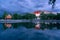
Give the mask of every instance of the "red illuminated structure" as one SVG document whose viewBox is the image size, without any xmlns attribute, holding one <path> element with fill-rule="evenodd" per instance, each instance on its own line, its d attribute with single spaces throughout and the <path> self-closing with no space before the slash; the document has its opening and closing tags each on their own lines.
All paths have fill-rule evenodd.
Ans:
<svg viewBox="0 0 60 40">
<path fill-rule="evenodd" d="M 40 14 L 40 11 L 35 11 L 34 13 L 36 14 Z"/>
<path fill-rule="evenodd" d="M 40 17 L 41 11 L 35 11 L 34 13 L 36 16 L 38 21 L 39 19 L 40 21 Z M 36 24 L 35 27 L 36 29 L 40 29 L 40 25 L 39 21 L 36 22 L 37 26 Z"/>
<path fill-rule="evenodd" d="M 39 17 L 41 13 L 41 11 L 35 11 L 34 14 L 36 15 L 37 19 L 41 19 Z"/>
</svg>

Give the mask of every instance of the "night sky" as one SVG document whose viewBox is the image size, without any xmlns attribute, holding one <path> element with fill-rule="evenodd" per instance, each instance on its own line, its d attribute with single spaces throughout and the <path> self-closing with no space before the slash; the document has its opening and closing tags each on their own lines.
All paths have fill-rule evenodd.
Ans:
<svg viewBox="0 0 60 40">
<path fill-rule="evenodd" d="M 48 5 L 48 1 L 50 0 L 0 0 L 0 12 L 1 14 L 3 10 L 4 11 L 5 9 L 5 11 L 14 12 L 32 12 L 38 10 L 46 10 L 51 11 L 52 10 L 51 5 Z M 56 2 L 55 9 L 54 7 L 53 11 L 58 12 L 60 12 L 60 0 L 57 0 Z"/>
</svg>

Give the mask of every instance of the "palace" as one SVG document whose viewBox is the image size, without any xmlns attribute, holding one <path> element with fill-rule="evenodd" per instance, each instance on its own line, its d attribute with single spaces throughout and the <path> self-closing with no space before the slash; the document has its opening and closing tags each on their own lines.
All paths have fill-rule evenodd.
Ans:
<svg viewBox="0 0 60 40">
<path fill-rule="evenodd" d="M 12 16 L 9 14 L 5 16 L 5 19 L 12 19 Z"/>
</svg>

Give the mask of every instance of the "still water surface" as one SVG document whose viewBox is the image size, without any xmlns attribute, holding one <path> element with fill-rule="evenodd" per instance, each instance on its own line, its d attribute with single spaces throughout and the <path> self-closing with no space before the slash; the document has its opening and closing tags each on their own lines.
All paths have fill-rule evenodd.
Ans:
<svg viewBox="0 0 60 40">
<path fill-rule="evenodd" d="M 60 40 L 60 24 L 49 24 L 47 25 L 43 23 L 44 24 L 40 24 L 28 23 L 16 23 L 12 24 L 11 22 L 11 24 L 7 23 L 1 24 L 0 22 L 0 40 Z"/>
</svg>

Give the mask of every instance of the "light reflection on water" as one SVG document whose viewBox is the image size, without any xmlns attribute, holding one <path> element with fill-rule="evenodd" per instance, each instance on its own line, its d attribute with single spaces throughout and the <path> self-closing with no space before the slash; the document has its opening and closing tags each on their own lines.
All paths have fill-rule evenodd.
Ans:
<svg viewBox="0 0 60 40">
<path fill-rule="evenodd" d="M 35 24 L 31 22 L 28 22 L 24 23 L 10 23 L 12 24 L 8 23 L 4 23 L 3 26 L 5 28 L 17 28 L 23 26 L 27 28 L 31 28 L 30 29 L 32 28 L 39 29 L 47 30 L 45 29 L 60 29 L 60 24 L 56 23 L 58 24 L 54 24 L 50 23 L 51 24 L 39 23 Z"/>
<path fill-rule="evenodd" d="M 33 24 L 33 23 L 14 23 L 14 24 L 9 24 L 10 23 L 0 24 L 1 27 L 0 30 L 1 32 L 0 32 L 0 40 L 60 40 L 60 30 L 49 30 L 49 29 L 56 29 L 57 28 L 58 29 L 59 28 L 59 25 L 57 26 L 57 24 L 54 24 L 52 25 L 52 24 L 49 24 L 49 25 L 43 23 L 43 24 Z M 4 28 L 5 30 L 1 31 L 1 28 Z M 38 26 L 39 29 L 38 30 L 35 27 Z M 8 26 L 7 26 L 8 25 Z M 39 30 L 40 29 L 40 30 Z M 41 29 L 42 29 L 42 30 Z"/>
<path fill-rule="evenodd" d="M 36 29 L 40 29 L 40 24 L 36 24 L 35 27 Z"/>
<path fill-rule="evenodd" d="M 5 23 L 4 25 L 9 28 L 12 27 L 12 24 L 8 23 Z"/>
</svg>

